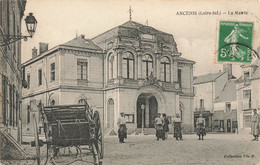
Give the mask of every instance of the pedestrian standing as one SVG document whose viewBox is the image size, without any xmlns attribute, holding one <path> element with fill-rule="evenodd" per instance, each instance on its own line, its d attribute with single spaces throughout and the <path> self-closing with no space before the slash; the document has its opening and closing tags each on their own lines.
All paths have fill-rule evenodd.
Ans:
<svg viewBox="0 0 260 165">
<path fill-rule="evenodd" d="M 155 119 L 155 123 L 154 121 L 156 132 L 157 141 L 159 141 L 160 138 L 162 138 L 162 140 L 165 140 L 165 136 L 163 132 L 163 118 L 162 120 L 161 115 L 159 112 L 156 118 Z"/>
<path fill-rule="evenodd" d="M 168 127 L 169 123 L 169 119 L 168 119 L 166 114 L 164 113 L 162 114 L 163 118 L 163 130 L 165 135 L 165 139 L 167 139 L 168 138 L 169 126 Z"/>
<path fill-rule="evenodd" d="M 178 139 L 182 140 L 182 127 L 180 115 L 177 113 L 176 116 L 173 121 L 174 129 L 174 137 L 177 139 L 175 140 L 180 140 Z"/>
<path fill-rule="evenodd" d="M 201 113 L 199 116 L 199 117 L 196 122 L 197 132 L 198 137 L 199 135 L 199 139 L 198 140 L 204 140 L 203 137 L 204 136 L 206 135 L 205 127 L 206 123 L 205 119 L 203 117 Z M 202 139 L 201 138 L 202 135 Z"/>
<path fill-rule="evenodd" d="M 127 139 L 127 132 L 126 123 L 126 119 L 124 114 L 123 112 L 119 115 L 121 115 L 118 119 L 117 123 L 118 125 L 119 130 L 118 128 L 118 134 L 119 142 L 121 143 L 125 143 L 124 140 L 125 139 Z"/>
<path fill-rule="evenodd" d="M 260 135 L 259 124 L 259 114 L 258 114 L 256 109 L 253 109 L 253 113 L 254 113 L 252 117 L 251 133 L 254 137 L 255 138 L 251 141 L 258 141 L 259 133 Z"/>
</svg>

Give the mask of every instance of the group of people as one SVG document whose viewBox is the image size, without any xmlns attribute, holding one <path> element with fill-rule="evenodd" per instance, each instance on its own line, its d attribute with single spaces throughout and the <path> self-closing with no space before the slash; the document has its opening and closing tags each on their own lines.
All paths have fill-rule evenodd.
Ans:
<svg viewBox="0 0 260 165">
<path fill-rule="evenodd" d="M 167 139 L 168 137 L 169 128 L 168 124 L 169 126 L 169 121 L 165 113 L 162 114 L 162 118 L 160 113 L 159 112 L 157 116 L 155 119 L 154 125 L 156 130 L 156 134 L 157 140 L 158 142 L 160 138 L 163 140 Z"/>
<path fill-rule="evenodd" d="M 168 138 L 169 126 L 170 122 L 165 113 L 162 114 L 162 117 L 160 113 L 159 112 L 156 118 L 155 117 L 154 125 L 155 125 L 157 141 L 161 138 L 163 140 L 167 139 Z M 128 138 L 127 137 L 126 118 L 124 117 L 124 113 L 121 113 L 121 115 L 119 118 L 117 122 L 118 126 L 118 135 L 119 141 L 120 143 L 124 143 L 124 139 Z M 258 138 L 260 134 L 260 127 L 259 114 L 258 114 L 256 109 L 253 109 L 252 124 L 251 129 L 251 133 L 254 137 L 255 138 L 251 141 L 258 141 Z M 196 128 L 197 134 L 199 137 L 198 141 L 199 140 L 204 140 L 204 136 L 206 135 L 206 129 L 205 131 L 206 122 L 202 115 L 203 114 L 200 114 L 196 121 Z M 176 116 L 173 120 L 174 133 L 173 135 L 176 140 L 183 140 L 182 135 L 182 123 L 181 118 L 179 114 L 176 114 Z"/>
</svg>

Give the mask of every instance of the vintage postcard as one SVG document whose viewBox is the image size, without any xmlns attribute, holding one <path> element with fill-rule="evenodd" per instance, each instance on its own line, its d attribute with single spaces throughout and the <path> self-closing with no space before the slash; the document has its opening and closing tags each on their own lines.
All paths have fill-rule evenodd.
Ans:
<svg viewBox="0 0 260 165">
<path fill-rule="evenodd" d="M 0 0 L 0 58 L 1 63 L 0 90 L 0 111 L 0 164 L 13 165 L 41 165 L 45 164 L 66 165 L 92 164 L 97 165 L 155 165 L 218 164 L 253 165 L 260 164 L 260 58 L 260 0 L 219 1 L 143 0 L 98 0 Z"/>
</svg>

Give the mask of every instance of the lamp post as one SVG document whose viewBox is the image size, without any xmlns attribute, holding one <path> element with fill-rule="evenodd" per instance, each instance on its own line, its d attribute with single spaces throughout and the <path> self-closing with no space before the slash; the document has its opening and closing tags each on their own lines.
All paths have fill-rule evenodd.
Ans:
<svg viewBox="0 0 260 165">
<path fill-rule="evenodd" d="M 8 35 L 2 34 L 1 35 L 0 39 L 1 41 L 0 46 L 3 47 L 3 46 L 7 46 L 12 43 L 18 41 L 22 39 L 24 39 L 24 41 L 28 41 L 27 40 L 28 37 L 32 38 L 36 30 L 37 25 L 37 21 L 35 17 L 34 18 L 33 13 L 29 13 L 29 14 L 25 19 L 25 20 L 27 31 L 29 34 L 29 36 L 18 35 L 14 35 L 6 34 Z M 7 28 L 9 28 L 8 26 Z"/>
<path fill-rule="evenodd" d="M 142 115 L 142 132 L 140 133 L 144 134 L 144 119 L 145 121 L 144 115 L 145 105 L 143 104 L 141 105 Z"/>
</svg>

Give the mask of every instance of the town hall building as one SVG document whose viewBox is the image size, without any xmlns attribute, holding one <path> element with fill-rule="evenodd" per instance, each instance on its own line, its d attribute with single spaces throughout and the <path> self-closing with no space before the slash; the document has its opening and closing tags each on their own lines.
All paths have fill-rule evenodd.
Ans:
<svg viewBox="0 0 260 165">
<path fill-rule="evenodd" d="M 193 68 L 194 62 L 181 57 L 181 53 L 178 50 L 173 35 L 160 31 L 152 27 L 144 25 L 130 20 L 127 22 L 103 33 L 91 39 L 87 39 L 82 35 L 78 36 L 72 40 L 48 50 L 48 44 L 41 43 L 39 55 L 33 48 L 33 58 L 23 64 L 28 84 L 28 88 L 23 91 L 23 116 L 25 128 L 30 129 L 31 117 L 32 113 L 39 114 L 37 105 L 42 104 L 47 105 L 82 104 L 84 99 L 89 105 L 100 112 L 103 118 L 105 130 L 117 130 L 117 119 L 122 111 L 125 113 L 127 118 L 127 128 L 130 133 L 134 132 L 142 128 L 154 128 L 154 119 L 158 113 L 166 113 L 171 121 L 178 112 L 181 116 L 185 132 L 193 131 L 194 127 L 193 122 L 193 104 L 194 100 L 193 85 Z"/>
</svg>

